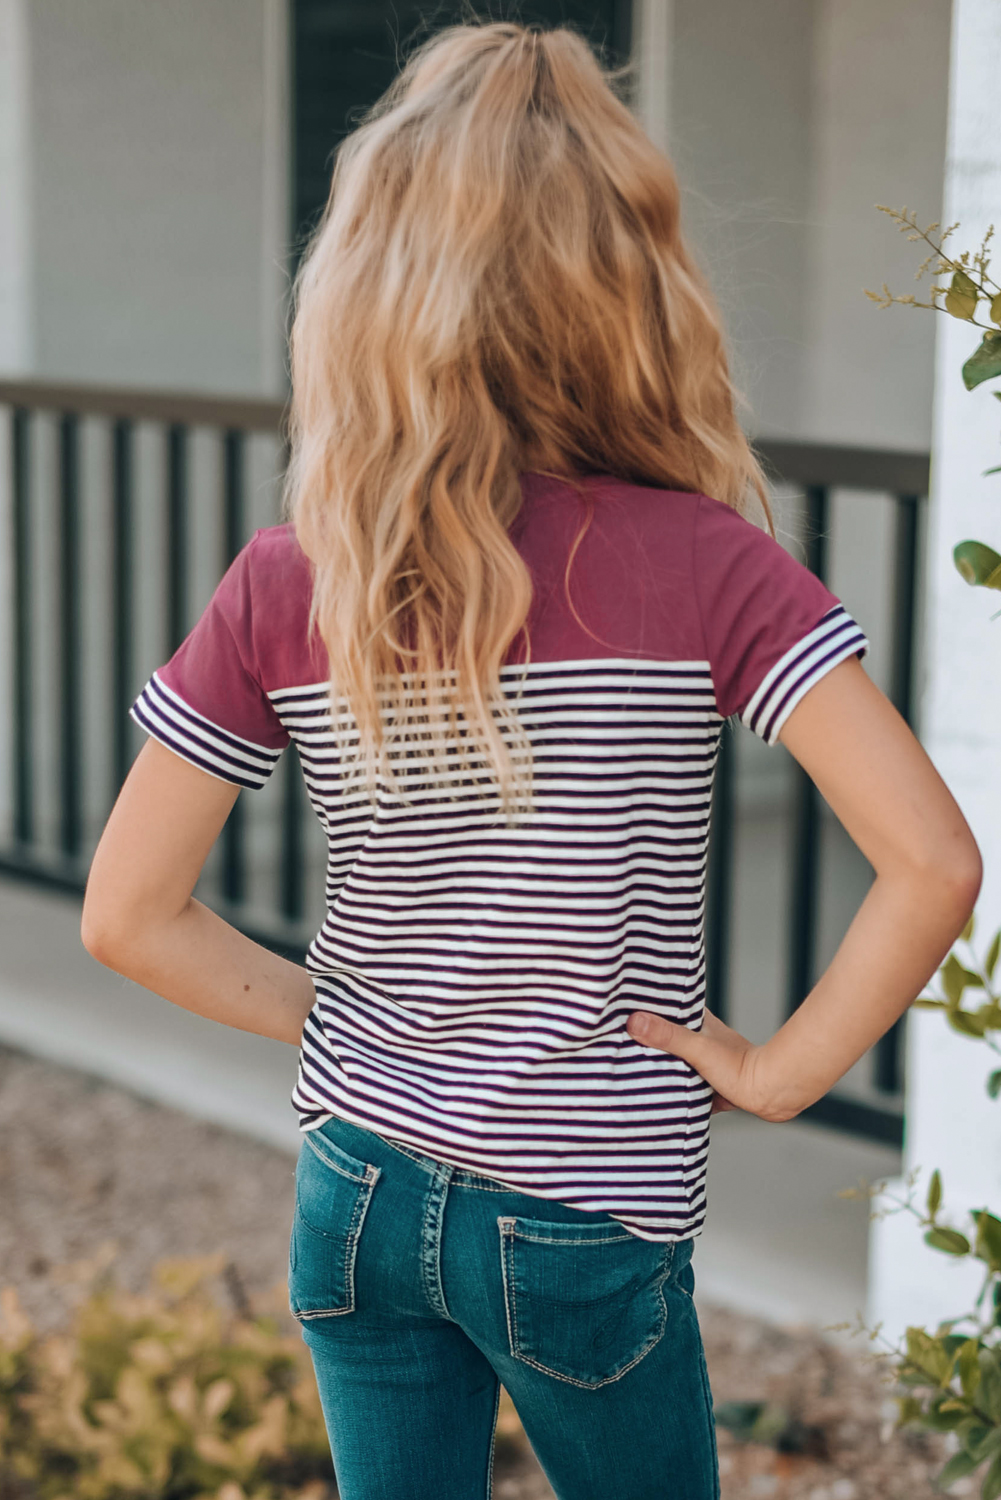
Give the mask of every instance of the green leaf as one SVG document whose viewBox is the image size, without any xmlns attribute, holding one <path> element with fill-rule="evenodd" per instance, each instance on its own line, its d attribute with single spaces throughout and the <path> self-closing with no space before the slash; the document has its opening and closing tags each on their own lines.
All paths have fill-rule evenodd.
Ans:
<svg viewBox="0 0 1001 1500">
<path fill-rule="evenodd" d="M 958 1353 L 956 1367 L 964 1397 L 969 1402 L 973 1402 L 980 1383 L 980 1371 L 978 1362 L 979 1340 L 974 1337 L 965 1341 Z"/>
<path fill-rule="evenodd" d="M 988 980 L 992 979 L 999 955 L 1001 955 L 1001 928 L 995 934 L 988 951 L 985 962 L 985 970 Z"/>
<path fill-rule="evenodd" d="M 1001 1450 L 1001 1427 L 996 1426 L 989 1428 L 975 1425 L 966 1435 L 964 1447 L 969 1454 L 978 1464 L 997 1453 Z"/>
<path fill-rule="evenodd" d="M 946 1002 L 941 1000 L 929 997 L 921 997 L 912 1002 L 912 1008 L 933 1010 L 934 1009 L 943 1010 L 948 1008 Z"/>
<path fill-rule="evenodd" d="M 993 1100 L 997 1099 L 1001 1093 L 1001 1068 L 991 1073 L 988 1078 L 986 1086 L 989 1097 Z"/>
<path fill-rule="evenodd" d="M 980 1494 L 982 1500 L 997 1500 L 1001 1493 L 1001 1454 L 994 1458 L 989 1467 L 982 1483 Z"/>
<path fill-rule="evenodd" d="M 926 1380 L 930 1379 L 937 1384 L 950 1376 L 952 1368 L 952 1357 L 942 1345 L 941 1341 L 928 1333 L 925 1329 L 912 1326 L 907 1329 L 905 1335 L 908 1361 Z M 928 1234 L 940 1232 L 933 1230 Z"/>
<path fill-rule="evenodd" d="M 989 1444 L 998 1434 L 997 1428 L 985 1426 L 979 1418 L 973 1418 L 956 1431 L 961 1446 L 978 1464 L 994 1450 Z"/>
<path fill-rule="evenodd" d="M 951 1255 L 960 1256 L 968 1254 L 971 1248 L 968 1239 L 958 1231 L 943 1227 L 935 1227 L 925 1232 L 924 1241 L 932 1248 Z"/>
<path fill-rule="evenodd" d="M 966 540 L 956 545 L 953 550 L 954 563 L 964 580 L 972 586 L 983 586 L 993 588 L 1001 588 L 1001 555 L 985 544 L 974 540 Z"/>
<path fill-rule="evenodd" d="M 982 1039 L 987 1031 L 986 1016 L 959 1010 L 950 1010 L 947 1016 L 947 1020 L 954 1030 L 966 1036 L 978 1039 Z"/>
<path fill-rule="evenodd" d="M 947 1406 L 939 1404 L 929 1407 L 922 1419 L 921 1425 L 937 1432 L 947 1432 L 956 1430 L 966 1418 L 966 1408 L 961 1403 L 955 1402 Z"/>
<path fill-rule="evenodd" d="M 935 1487 L 941 1490 L 947 1490 L 954 1482 L 971 1474 L 977 1467 L 976 1462 L 967 1454 L 962 1451 L 953 1455 L 935 1478 Z"/>
<path fill-rule="evenodd" d="M 991 302 L 990 309 L 990 318 L 997 324 L 1001 325 L 1001 293 L 997 293 Z"/>
<path fill-rule="evenodd" d="M 996 1346 L 990 1349 L 981 1349 L 978 1358 L 981 1376 L 981 1383 L 978 1398 L 978 1407 L 996 1424 L 1001 1424 L 1001 1368 L 998 1363 L 1001 1358 L 1001 1348 Z"/>
<path fill-rule="evenodd" d="M 978 300 L 978 288 L 971 278 L 964 271 L 958 270 L 954 274 L 944 301 L 944 309 L 953 316 L 965 320 L 970 320 L 975 316 Z"/>
<path fill-rule="evenodd" d="M 759 1417 L 765 1409 L 766 1402 L 726 1402 L 716 1406 L 714 1413 L 716 1423 L 724 1427 L 740 1439 L 747 1440 Z"/>
<path fill-rule="evenodd" d="M 985 333 L 981 343 L 973 354 L 967 359 L 962 368 L 962 378 L 967 389 L 971 390 L 983 382 L 1001 375 L 1001 333 L 992 330 Z M 945 310 L 949 311 L 947 295 Z"/>
<path fill-rule="evenodd" d="M 981 1211 L 976 1215 L 977 1231 L 975 1250 L 976 1255 L 989 1264 L 992 1270 L 1001 1271 L 1001 1220 L 986 1211 Z"/>
<path fill-rule="evenodd" d="M 971 914 L 960 935 L 961 940 L 968 942 L 972 939 L 975 929 L 975 912 Z"/>
<path fill-rule="evenodd" d="M 980 976 L 964 966 L 953 952 L 948 955 L 939 972 L 944 992 L 951 1006 L 958 1006 L 965 989 L 969 987 L 982 987 L 982 980 Z M 1001 557 L 997 560 L 1001 566 Z"/>
<path fill-rule="evenodd" d="M 942 1202 L 942 1183 L 940 1171 L 936 1168 L 932 1174 L 929 1184 L 926 1202 L 927 1215 L 930 1219 L 934 1219 Z"/>
<path fill-rule="evenodd" d="M 906 1425 L 919 1419 L 923 1414 L 923 1407 L 921 1402 L 914 1396 L 896 1397 L 898 1408 L 898 1426 Z"/>
</svg>

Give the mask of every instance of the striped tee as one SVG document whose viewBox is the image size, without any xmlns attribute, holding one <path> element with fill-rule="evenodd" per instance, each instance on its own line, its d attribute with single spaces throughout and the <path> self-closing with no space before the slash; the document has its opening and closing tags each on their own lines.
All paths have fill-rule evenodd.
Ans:
<svg viewBox="0 0 1001 1500">
<path fill-rule="evenodd" d="M 344 703 L 331 706 L 325 652 L 308 634 L 311 572 L 289 526 L 261 529 L 235 559 L 193 632 L 141 693 L 132 711 L 142 728 L 205 772 L 248 788 L 262 787 L 289 741 L 296 743 L 310 799 L 329 839 L 325 920 L 307 952 L 317 1000 L 304 1030 L 294 1102 L 305 1132 L 335 1116 L 524 1192 L 611 1215 L 640 1238 L 667 1241 L 694 1236 L 703 1224 L 711 1090 L 686 1062 L 636 1043 L 625 1030 L 628 1015 L 640 1007 L 698 1030 L 705 998 L 705 878 L 712 780 L 722 727 L 732 715 L 771 745 L 800 699 L 837 663 L 868 650 L 865 637 L 833 593 L 765 533 L 716 500 L 590 475 L 577 486 L 528 473 L 511 537 L 532 574 L 533 600 L 525 632 L 513 643 L 501 677 L 534 751 L 533 808 L 513 827 L 500 816 L 499 802 L 458 785 L 451 798 L 427 789 L 420 759 L 407 759 L 401 798 L 382 787 L 373 803 L 343 769 L 355 728 Z M 567 558 L 586 524 L 568 576 Z"/>
</svg>

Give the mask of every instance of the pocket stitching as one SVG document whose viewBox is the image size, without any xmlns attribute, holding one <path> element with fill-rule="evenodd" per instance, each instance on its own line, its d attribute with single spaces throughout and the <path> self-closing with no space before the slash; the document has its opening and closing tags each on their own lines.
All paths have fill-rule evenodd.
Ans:
<svg viewBox="0 0 1001 1500">
<path fill-rule="evenodd" d="M 368 1191 L 358 1193 L 347 1229 L 343 1272 L 348 1304 L 341 1307 L 303 1311 L 297 1311 L 290 1305 L 290 1310 L 297 1321 L 309 1321 L 313 1319 L 340 1316 L 355 1311 L 354 1269 L 362 1225 L 370 1203 L 375 1182 L 381 1174 L 381 1168 L 366 1164 L 364 1178 L 356 1178 L 346 1171 L 340 1174 L 361 1185 L 368 1184 Z M 335 1237 L 313 1227 L 301 1212 L 297 1204 L 297 1213 L 307 1230 L 329 1240 Z M 326 1158 L 317 1153 L 325 1163 Z"/>
<path fill-rule="evenodd" d="M 631 1361 L 620 1370 L 597 1381 L 585 1381 L 550 1368 L 520 1351 L 517 1318 L 517 1301 L 514 1289 L 513 1251 L 516 1232 L 513 1220 L 498 1218 L 498 1225 L 501 1237 L 502 1257 L 502 1277 L 510 1353 L 513 1358 L 551 1377 L 587 1390 L 594 1390 L 619 1380 L 642 1360 L 662 1338 L 667 1324 L 668 1311 L 664 1288 L 673 1268 L 674 1249 L 673 1242 L 666 1266 L 658 1278 L 656 1290 L 661 1304 L 661 1314 L 655 1333 Z M 608 1241 L 533 1239 L 533 1243 L 607 1243 Z M 636 1238 L 627 1234 L 624 1238 Z"/>
<path fill-rule="evenodd" d="M 364 1163 L 357 1163 L 363 1170 L 359 1173 L 351 1171 L 342 1161 L 329 1155 L 317 1144 L 311 1138 L 314 1132 L 305 1132 L 304 1137 L 305 1143 L 309 1145 L 318 1159 L 333 1170 L 353 1181 L 361 1183 L 367 1180 L 369 1173 L 373 1170 L 378 1171 L 382 1169 L 374 1169 Z M 342 1154 L 343 1159 L 352 1160 L 346 1154 Z"/>
<path fill-rule="evenodd" d="M 599 1245 L 623 1242 L 639 1238 L 628 1233 L 612 1236 L 587 1238 L 549 1237 L 527 1233 L 513 1228 L 509 1232 L 512 1239 L 517 1237 L 529 1243 L 567 1245 Z"/>
</svg>

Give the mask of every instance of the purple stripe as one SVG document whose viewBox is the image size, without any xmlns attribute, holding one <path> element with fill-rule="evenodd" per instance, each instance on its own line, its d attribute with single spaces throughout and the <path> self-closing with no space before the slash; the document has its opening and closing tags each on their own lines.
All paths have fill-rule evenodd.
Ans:
<svg viewBox="0 0 1001 1500">
<path fill-rule="evenodd" d="M 797 664 L 793 663 L 774 686 L 769 695 L 767 708 L 768 716 L 766 725 L 757 730 L 761 737 L 771 742 L 773 727 L 780 719 L 786 705 L 793 696 L 807 684 L 811 686 L 842 660 L 865 649 L 865 638 L 856 632 L 833 644 L 826 654 L 790 681 L 790 676 Z M 759 722 L 766 705 L 762 705 L 758 716 Z M 776 695 L 781 689 L 781 696 L 776 702 Z M 817 650 L 818 641 L 812 649 Z"/>
<path fill-rule="evenodd" d="M 232 756 L 234 763 L 256 769 L 255 761 L 259 761 L 265 774 L 269 773 L 280 757 L 280 752 L 253 746 L 228 732 L 189 706 L 170 697 L 154 676 L 148 682 L 140 695 L 140 700 L 147 700 L 151 709 L 157 709 L 182 727 L 186 721 L 203 734 L 212 747 Z"/>
<path fill-rule="evenodd" d="M 260 777 L 253 779 L 234 770 L 224 768 L 192 751 L 188 746 L 175 742 L 166 731 L 146 719 L 144 710 L 138 699 L 130 711 L 130 716 L 149 734 L 191 764 L 220 779 L 232 782 L 248 789 L 257 790 L 264 784 Z"/>
</svg>

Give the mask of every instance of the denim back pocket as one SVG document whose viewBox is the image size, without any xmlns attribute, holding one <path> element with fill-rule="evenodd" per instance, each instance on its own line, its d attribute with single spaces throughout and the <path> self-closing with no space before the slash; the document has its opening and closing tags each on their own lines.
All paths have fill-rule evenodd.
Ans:
<svg viewBox="0 0 1001 1500">
<path fill-rule="evenodd" d="M 349 1156 L 316 1131 L 305 1134 L 296 1169 L 296 1204 L 291 1235 L 289 1262 L 289 1300 L 292 1313 L 301 1320 L 342 1315 L 355 1310 L 354 1267 L 362 1227 L 380 1169 Z"/>
<path fill-rule="evenodd" d="M 671 1270 L 674 1244 L 641 1240 L 615 1224 L 548 1223 L 522 1218 L 499 1218 L 503 1277 L 510 1352 L 514 1357 L 556 1378 L 591 1389 L 619 1379 L 651 1350 L 664 1333 L 668 1313 L 662 1287 Z"/>
</svg>

